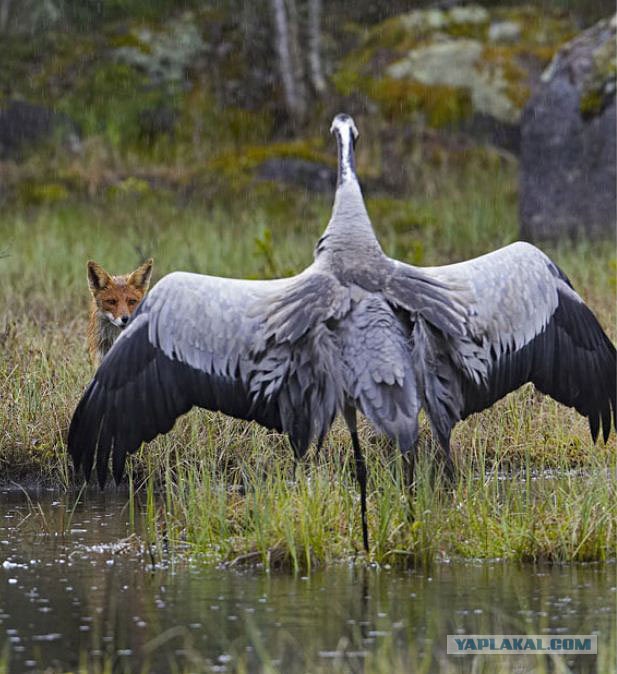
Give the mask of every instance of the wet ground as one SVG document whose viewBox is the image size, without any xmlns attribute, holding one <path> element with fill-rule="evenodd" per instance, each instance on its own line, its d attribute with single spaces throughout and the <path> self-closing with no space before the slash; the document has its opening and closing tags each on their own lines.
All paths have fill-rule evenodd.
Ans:
<svg viewBox="0 0 617 674">
<path fill-rule="evenodd" d="M 493 562 L 456 564 L 436 563 L 429 573 L 356 568 L 346 564 L 311 573 L 310 578 L 260 570 L 216 569 L 197 559 L 175 563 L 153 551 L 152 555 L 138 543 L 143 538 L 138 515 L 133 528 L 124 495 L 91 495 L 71 514 L 64 501 L 51 494 L 26 495 L 15 491 L 0 492 L 0 625 L 2 662 L 12 672 L 31 672 L 51 668 L 62 672 L 102 660 L 113 671 L 173 672 L 173 662 L 190 671 L 230 671 L 240 658 L 254 672 L 267 662 L 289 673 L 306 671 L 307 663 L 319 663 L 324 669 L 345 662 L 352 671 L 360 671 L 368 653 L 387 643 L 399 652 L 403 662 L 431 659 L 434 672 L 446 661 L 446 634 L 540 634 L 598 634 L 598 649 L 606 648 L 616 625 L 616 564 L 539 567 Z M 596 659 L 591 655 L 568 660 L 573 671 L 596 671 Z M 455 660 L 460 672 L 473 669 L 471 655 Z"/>
</svg>

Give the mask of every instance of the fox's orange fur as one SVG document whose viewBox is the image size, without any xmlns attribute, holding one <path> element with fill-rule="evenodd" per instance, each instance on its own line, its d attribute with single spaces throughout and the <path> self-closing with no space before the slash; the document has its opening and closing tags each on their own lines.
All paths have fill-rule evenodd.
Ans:
<svg viewBox="0 0 617 674">
<path fill-rule="evenodd" d="M 97 366 L 109 349 L 148 290 L 152 270 L 153 260 L 149 259 L 134 271 L 126 275 L 112 276 L 97 263 L 91 260 L 87 262 L 88 282 L 91 296 L 91 303 L 87 337 L 88 349 L 92 363 Z"/>
</svg>

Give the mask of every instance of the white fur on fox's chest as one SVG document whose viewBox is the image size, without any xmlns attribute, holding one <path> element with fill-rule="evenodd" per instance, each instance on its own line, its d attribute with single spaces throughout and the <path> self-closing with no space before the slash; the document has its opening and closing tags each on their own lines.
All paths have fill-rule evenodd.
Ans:
<svg viewBox="0 0 617 674">
<path fill-rule="evenodd" d="M 123 329 L 116 326 L 109 320 L 105 314 L 97 312 L 98 332 L 97 348 L 99 359 L 103 357 L 111 347 Z"/>
</svg>

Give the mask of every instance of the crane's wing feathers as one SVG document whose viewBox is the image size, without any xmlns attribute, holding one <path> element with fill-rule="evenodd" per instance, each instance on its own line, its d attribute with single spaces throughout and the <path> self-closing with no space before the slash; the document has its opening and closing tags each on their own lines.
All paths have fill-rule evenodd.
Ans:
<svg viewBox="0 0 617 674">
<path fill-rule="evenodd" d="M 313 267 L 309 268 L 297 276 L 285 287 L 266 300 L 267 305 L 258 303 L 255 309 L 262 315 L 267 316 L 263 335 L 266 340 L 273 339 L 278 342 L 295 342 L 317 324 L 339 319 L 350 310 L 350 294 L 348 289 L 343 286 L 331 275 L 315 271 Z"/>
<path fill-rule="evenodd" d="M 68 446 L 76 467 L 82 466 L 88 478 L 96 459 L 99 482 L 104 485 L 110 453 L 115 479 L 120 480 L 127 454 L 136 451 L 142 443 L 170 430 L 178 417 L 196 405 L 244 419 L 257 421 L 266 427 L 281 430 L 281 421 L 276 406 L 256 406 L 250 390 L 251 342 L 259 332 L 259 317 L 251 315 L 250 308 L 268 292 L 281 287 L 281 282 L 275 280 L 266 286 L 261 282 L 246 282 L 175 272 L 163 279 L 148 295 L 103 361 L 77 407 L 69 429 Z"/>
<path fill-rule="evenodd" d="M 462 413 L 463 418 L 476 411 L 481 411 L 506 394 L 527 382 L 533 382 L 539 390 L 588 417 L 593 440 L 597 438 L 601 419 L 604 441 L 608 439 L 611 426 L 611 409 L 614 420 L 616 407 L 616 366 L 615 349 L 590 310 L 573 291 L 564 288 L 557 292 L 557 304 L 545 326 L 533 337 L 521 346 L 507 346 L 500 352 L 495 352 L 488 373 L 487 380 L 480 385 L 466 381 L 463 383 L 465 403 Z"/>
<path fill-rule="evenodd" d="M 465 337 L 447 338 L 445 347 L 461 375 L 461 404 L 457 414 L 452 412 L 452 425 L 460 418 L 489 407 L 497 400 L 527 382 L 533 382 L 539 390 L 588 417 L 594 441 L 601 423 L 605 440 L 610 432 L 611 416 L 615 418 L 615 399 L 616 363 L 615 348 L 590 310 L 572 288 L 568 280 L 550 259 L 534 246 L 519 242 L 484 256 L 458 264 L 423 270 L 429 275 L 445 283 L 467 285 L 473 289 L 473 299 L 468 305 Z M 467 364 L 470 357 L 475 361 L 471 367 Z"/>
<path fill-rule="evenodd" d="M 390 260 L 393 271 L 386 283 L 383 293 L 388 301 L 410 313 L 413 317 L 419 315 L 446 334 L 456 337 L 465 335 L 466 304 L 472 297 L 468 283 L 465 279 L 455 278 L 441 278 L 436 275 L 427 274 L 424 269 L 420 269 L 395 260 Z"/>
</svg>

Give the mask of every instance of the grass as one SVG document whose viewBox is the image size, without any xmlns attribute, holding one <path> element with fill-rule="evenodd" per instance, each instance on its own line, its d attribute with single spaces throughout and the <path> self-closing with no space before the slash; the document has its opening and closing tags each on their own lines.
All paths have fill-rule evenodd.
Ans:
<svg viewBox="0 0 617 674">
<path fill-rule="evenodd" d="M 369 448 L 369 524 L 372 543 L 371 560 L 382 565 L 401 566 L 430 565 L 433 559 L 467 558 L 566 561 L 604 560 L 615 556 L 617 508 L 614 452 L 581 446 L 574 463 L 565 436 L 547 459 L 523 437 L 527 429 L 512 429 L 512 439 L 524 447 L 514 460 L 497 446 L 489 447 L 483 430 L 475 425 L 476 443 L 468 455 L 457 452 L 459 479 L 453 489 L 446 488 L 440 480 L 433 479 L 432 444 L 427 436 L 421 444 L 417 489 L 411 498 L 405 493 L 398 454 L 367 428 L 363 434 Z M 338 426 L 333 433 L 326 459 L 299 472 L 292 483 L 293 466 L 286 446 L 254 428 L 245 434 L 244 455 L 229 454 L 218 438 L 234 436 L 234 422 L 229 422 L 228 431 L 215 435 L 212 441 L 194 443 L 189 437 L 198 432 L 189 418 L 179 424 L 177 444 L 164 440 L 154 450 L 165 455 L 162 483 L 165 496 L 164 505 L 153 515 L 158 527 L 158 540 L 189 542 L 194 550 L 203 552 L 212 562 L 234 564 L 258 562 L 269 568 L 288 567 L 301 571 L 342 558 L 362 556 L 357 493 L 345 432 Z M 501 405 L 488 431 L 500 443 L 507 441 L 503 428 L 516 413 L 513 400 Z M 161 476 L 160 458 L 149 453 L 150 468 L 144 489 L 153 491 Z M 515 403 L 525 405 L 523 395 Z"/>
<path fill-rule="evenodd" d="M 88 298 L 84 263 L 92 257 L 114 273 L 127 272 L 146 256 L 155 257 L 154 280 L 174 269 L 248 278 L 292 274 L 310 263 L 313 246 L 329 217 L 330 199 L 256 183 L 226 202 L 211 201 L 182 203 L 172 193 L 117 193 L 99 200 L 68 200 L 26 209 L 5 210 L 0 219 L 0 307 L 0 471 L 5 479 L 24 483 L 44 481 L 65 489 L 75 485 L 63 445 L 72 410 L 92 373 L 84 348 Z M 516 560 L 604 560 L 617 555 L 616 451 L 614 433 L 607 446 L 591 444 L 585 418 L 526 387 L 457 426 L 452 447 L 460 478 L 452 490 L 433 478 L 434 447 L 425 423 L 421 438 L 418 486 L 411 498 L 404 492 L 397 452 L 364 423 L 361 436 L 368 458 L 371 561 L 392 565 L 430 564 L 435 558 L 504 558 Z M 177 423 L 174 431 L 145 447 L 133 460 L 132 496 L 149 504 L 152 541 L 186 544 L 215 563 L 254 563 L 301 570 L 362 554 L 358 499 L 348 438 L 341 424 L 334 426 L 321 460 L 294 474 L 290 451 L 284 438 L 255 426 L 196 409 Z M 440 264 L 483 253 L 516 239 L 516 181 L 514 167 L 467 165 L 465 172 L 448 171 L 422 176 L 409 200 L 368 197 L 368 206 L 386 253 L 419 264 Z M 615 254 L 611 245 L 581 243 L 548 249 L 615 340 Z"/>
</svg>

